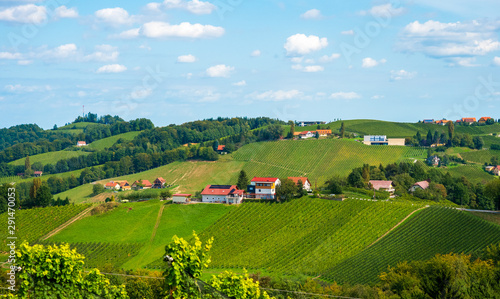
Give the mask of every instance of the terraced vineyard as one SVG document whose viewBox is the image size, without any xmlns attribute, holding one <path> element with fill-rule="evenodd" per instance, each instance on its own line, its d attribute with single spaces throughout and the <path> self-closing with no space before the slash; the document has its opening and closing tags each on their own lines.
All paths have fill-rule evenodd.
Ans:
<svg viewBox="0 0 500 299">
<path fill-rule="evenodd" d="M 452 176 L 455 176 L 460 177 L 464 176 L 469 180 L 474 183 L 482 183 L 487 182 L 493 179 L 495 177 L 494 176 L 484 171 L 480 166 L 476 165 L 463 165 L 465 166 L 451 167 L 445 171 L 449 171 Z"/>
<path fill-rule="evenodd" d="M 260 269 L 285 274 L 298 274 L 317 275 L 361 251 L 384 234 L 409 214 L 421 206 L 404 203 L 380 202 L 349 200 L 341 202 L 304 197 L 288 203 L 278 204 L 247 203 L 231 211 L 202 233 L 202 240 L 213 236 L 215 240 L 211 251 L 212 261 L 211 266 L 215 268 L 233 268 Z"/>
<path fill-rule="evenodd" d="M 395 266 L 398 262 L 406 260 L 423 260 L 428 259 L 438 253 L 444 254 L 449 252 L 462 253 L 469 253 L 487 246 L 491 244 L 500 242 L 500 226 L 488 222 L 466 212 L 453 209 L 437 207 L 431 207 L 421 211 L 413 217 L 405 222 L 391 233 L 372 246 L 336 265 L 321 277 L 330 281 L 356 283 L 369 283 L 377 281 L 377 275 L 386 270 L 388 265 Z"/>
<path fill-rule="evenodd" d="M 471 151 L 466 153 L 462 153 L 461 155 L 465 160 L 482 164 L 486 163 L 490 163 L 492 157 L 496 157 L 500 159 L 500 151 L 496 150 L 481 150 L 477 151 Z"/>
<path fill-rule="evenodd" d="M 67 221 L 89 207 L 89 205 L 65 205 L 67 206 L 39 208 L 26 210 L 16 210 L 15 219 L 16 236 L 19 243 L 25 240 L 32 243 Z M 4 229 L 0 231 L 0 237 L 3 241 L 2 246 L 4 252 L 8 234 L 7 227 Z M 9 217 L 7 213 L 0 214 L 0 222 L 7 224 L 7 218 Z"/>
<path fill-rule="evenodd" d="M 91 242 L 89 243 L 73 243 L 69 244 L 71 249 L 76 249 L 77 252 L 85 256 L 85 267 L 90 268 L 100 268 L 108 263 L 119 268 L 126 262 L 135 257 L 139 252 L 143 244 L 128 244 L 118 243 L 120 244 Z M 56 242 L 44 241 L 38 243 L 45 245 L 61 245 L 63 242 Z"/>
<path fill-rule="evenodd" d="M 41 154 L 30 156 L 30 163 L 32 164 L 38 162 L 42 163 L 43 165 L 50 164 L 56 164 L 60 160 L 67 159 L 83 155 L 87 155 L 91 152 L 78 151 L 74 151 L 62 150 L 61 151 L 49 152 Z M 25 157 L 8 163 L 16 166 L 19 165 L 24 165 L 25 161 Z"/>
<path fill-rule="evenodd" d="M 334 174 L 347 176 L 353 168 L 362 166 L 364 162 L 372 165 L 387 164 L 405 160 L 412 160 L 416 158 L 424 158 L 426 150 L 419 148 L 391 146 L 367 146 L 354 141 L 330 139 L 322 140 L 306 140 L 254 143 L 244 146 L 233 154 L 233 160 L 250 162 L 242 168 L 251 176 L 276 176 L 280 177 L 293 176 L 307 176 L 313 180 L 318 180 L 318 184 L 322 183 L 330 176 Z"/>
</svg>

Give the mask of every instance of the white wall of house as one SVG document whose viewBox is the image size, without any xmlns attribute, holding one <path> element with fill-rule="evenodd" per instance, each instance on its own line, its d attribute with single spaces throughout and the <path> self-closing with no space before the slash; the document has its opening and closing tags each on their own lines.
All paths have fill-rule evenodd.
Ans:
<svg viewBox="0 0 500 299">
<path fill-rule="evenodd" d="M 226 201 L 226 196 L 224 195 L 202 195 L 202 202 L 211 203 L 218 202 L 222 202 Z"/>
<path fill-rule="evenodd" d="M 173 203 L 186 203 L 188 202 L 188 198 L 184 196 L 173 196 L 172 199 L 173 199 Z"/>
</svg>

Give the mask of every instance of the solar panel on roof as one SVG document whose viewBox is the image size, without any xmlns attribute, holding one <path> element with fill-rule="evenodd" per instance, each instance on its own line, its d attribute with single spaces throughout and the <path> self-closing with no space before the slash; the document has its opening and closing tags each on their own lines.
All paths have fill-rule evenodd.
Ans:
<svg viewBox="0 0 500 299">
<path fill-rule="evenodd" d="M 231 187 L 231 185 L 212 185 L 211 184 L 210 189 L 230 189 Z"/>
</svg>

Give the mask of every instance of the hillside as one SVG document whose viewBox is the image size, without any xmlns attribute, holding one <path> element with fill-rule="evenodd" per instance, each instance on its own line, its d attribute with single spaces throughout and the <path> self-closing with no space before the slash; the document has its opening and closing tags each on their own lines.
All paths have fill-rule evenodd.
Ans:
<svg viewBox="0 0 500 299">
<path fill-rule="evenodd" d="M 59 160 L 67 159 L 83 155 L 87 155 L 91 152 L 62 150 L 62 151 L 49 152 L 32 156 L 30 156 L 30 163 L 32 164 L 38 162 L 44 164 L 42 165 L 51 164 L 55 165 Z M 25 157 L 14 161 L 8 163 L 15 166 L 26 164 L 25 163 Z"/>
</svg>

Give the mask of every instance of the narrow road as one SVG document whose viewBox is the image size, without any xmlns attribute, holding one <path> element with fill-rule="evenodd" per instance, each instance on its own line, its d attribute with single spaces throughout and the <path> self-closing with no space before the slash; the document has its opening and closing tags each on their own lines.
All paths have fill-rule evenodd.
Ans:
<svg viewBox="0 0 500 299">
<path fill-rule="evenodd" d="M 86 216 L 94 207 L 95 206 L 90 206 L 90 207 L 86 209 L 77 215 L 61 225 L 50 232 L 46 235 L 41 238 L 42 241 L 47 239 L 53 236 L 62 230 L 76 221 Z"/>
<path fill-rule="evenodd" d="M 159 226 L 161 219 L 163 210 L 164 210 L 165 205 L 161 205 L 157 218 L 155 226 L 153 230 L 152 235 L 150 241 L 150 243 L 152 243 L 155 237 L 157 229 Z"/>
</svg>

